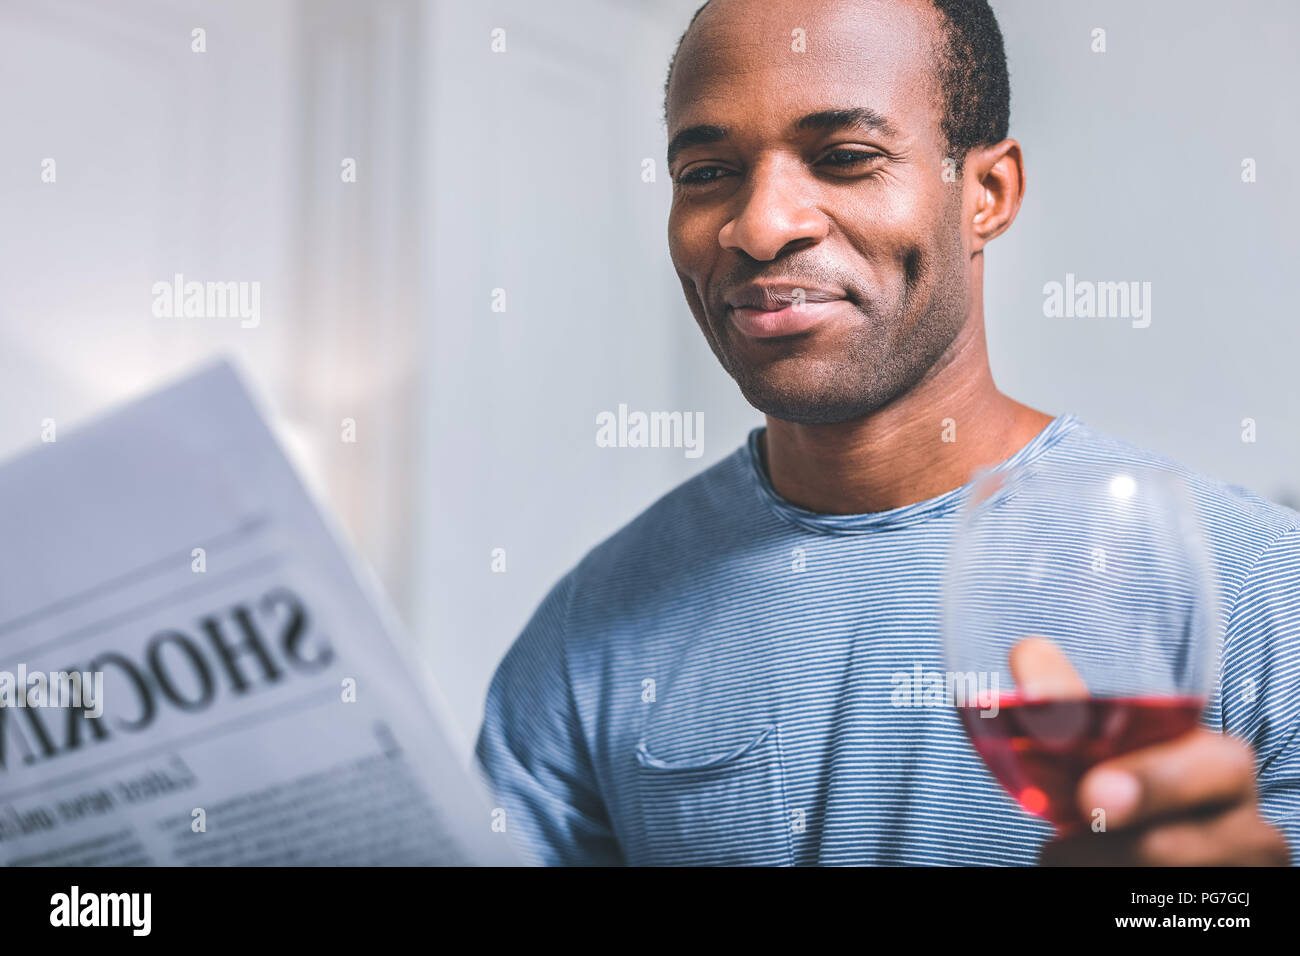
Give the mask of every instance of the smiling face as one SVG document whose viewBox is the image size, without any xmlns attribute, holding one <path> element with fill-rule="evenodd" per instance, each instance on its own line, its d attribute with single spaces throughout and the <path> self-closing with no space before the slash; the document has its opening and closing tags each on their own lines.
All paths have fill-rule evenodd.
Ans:
<svg viewBox="0 0 1300 956">
<path fill-rule="evenodd" d="M 943 100 L 936 73 L 941 21 L 928 4 L 877 0 L 712 0 L 695 21 L 676 58 L 667 98 L 673 200 L 669 220 L 670 254 L 691 310 L 715 354 L 752 405 L 775 418 L 798 423 L 833 423 L 863 417 L 910 390 L 939 361 L 967 320 L 971 304 L 971 243 L 962 226 L 962 175 L 943 176 L 948 147 L 941 125 Z M 794 51 L 796 28 L 806 35 L 804 52 Z"/>
</svg>

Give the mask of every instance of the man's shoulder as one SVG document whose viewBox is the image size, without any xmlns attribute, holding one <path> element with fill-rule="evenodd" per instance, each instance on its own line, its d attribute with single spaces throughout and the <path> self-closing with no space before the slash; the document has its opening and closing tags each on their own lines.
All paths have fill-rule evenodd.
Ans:
<svg viewBox="0 0 1300 956">
<path fill-rule="evenodd" d="M 746 504 L 757 503 L 748 443 L 705 470 L 671 489 L 590 550 L 552 586 L 509 651 L 501 670 L 513 672 L 562 667 L 578 667 L 588 660 L 585 650 L 634 649 L 653 632 L 644 623 L 659 616 L 665 606 L 682 605 L 681 596 L 693 590 L 707 574 L 716 572 L 720 557 L 737 546 L 751 525 L 743 517 Z"/>
<path fill-rule="evenodd" d="M 1224 579 L 1223 585 L 1232 592 L 1242 583 L 1242 578 L 1269 547 L 1289 533 L 1300 530 L 1300 512 L 1266 498 L 1250 488 L 1230 483 L 1149 448 L 1080 422 L 1054 450 L 1059 459 L 1074 465 L 1094 463 L 1100 465 L 1128 464 L 1172 473 L 1180 479 L 1190 493 L 1213 561 Z"/>
<path fill-rule="evenodd" d="M 715 464 L 664 493 L 608 537 L 596 544 L 570 572 L 578 588 L 615 587 L 621 581 L 641 580 L 643 585 L 662 582 L 662 577 L 700 561 L 704 552 L 727 547 L 727 540 L 736 534 L 743 522 L 737 519 L 747 505 L 758 505 L 748 445 L 744 444 Z"/>
</svg>

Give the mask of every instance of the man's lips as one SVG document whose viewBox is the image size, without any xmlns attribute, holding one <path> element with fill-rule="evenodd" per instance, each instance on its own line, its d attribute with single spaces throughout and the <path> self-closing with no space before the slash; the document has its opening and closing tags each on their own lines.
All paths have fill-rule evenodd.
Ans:
<svg viewBox="0 0 1300 956">
<path fill-rule="evenodd" d="M 791 304 L 777 309 L 769 310 L 744 307 L 732 307 L 729 311 L 731 321 L 744 334 L 753 338 L 772 338 L 804 333 L 829 320 L 850 305 L 845 298 L 827 301 L 807 302 L 801 304 Z"/>
<path fill-rule="evenodd" d="M 730 319 L 742 333 L 753 338 L 773 338 L 804 333 L 832 317 L 847 304 L 847 295 L 840 289 L 811 287 L 788 281 L 750 282 L 732 290 L 725 296 Z"/>
</svg>

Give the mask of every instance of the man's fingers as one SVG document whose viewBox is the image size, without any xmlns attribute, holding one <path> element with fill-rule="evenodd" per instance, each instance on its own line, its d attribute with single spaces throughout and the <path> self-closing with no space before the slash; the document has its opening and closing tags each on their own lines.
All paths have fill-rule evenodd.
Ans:
<svg viewBox="0 0 1300 956">
<path fill-rule="evenodd" d="M 1079 805 L 1085 816 L 1092 819 L 1097 809 L 1104 810 L 1108 830 L 1199 808 L 1222 807 L 1255 800 L 1254 757 L 1249 746 L 1233 737 L 1198 729 L 1178 738 L 1105 761 L 1090 770 L 1081 781 L 1078 795 Z"/>
<path fill-rule="evenodd" d="M 1020 698 L 1026 700 L 1065 699 L 1077 699 L 1088 697 L 1087 687 L 1063 652 L 1052 642 L 1042 637 L 1030 636 L 1019 641 L 1011 650 L 1008 657 L 1011 673 Z"/>
<path fill-rule="evenodd" d="M 1240 865 L 1285 865 L 1290 862 L 1287 844 L 1279 831 L 1260 818 L 1254 806 L 1243 804 L 1204 819 L 1172 821 L 1147 827 L 1111 832 L 1084 831 L 1048 844 L 1043 851 L 1040 862 L 1044 865 L 1090 866 L 1095 865 L 1171 866 Z"/>
<path fill-rule="evenodd" d="M 1077 792 L 1079 806 L 1086 820 L 1103 823 L 1103 832 L 1082 831 L 1052 842 L 1045 847 L 1040 861 L 1048 865 L 1159 865 L 1194 866 L 1218 863 L 1273 865 L 1289 863 L 1289 850 L 1282 834 L 1260 817 L 1256 803 L 1253 751 L 1239 739 L 1198 728 L 1172 740 L 1104 761 L 1085 773 Z M 1034 635 L 1017 642 L 1008 657 L 1018 696 L 1025 701 L 1088 698 L 1088 688 L 1065 655 L 1052 641 Z"/>
<path fill-rule="evenodd" d="M 1289 864 L 1289 854 L 1285 840 L 1276 829 L 1258 817 L 1254 804 L 1240 804 L 1234 808 L 1207 821 L 1178 821 L 1150 828 L 1135 841 L 1134 849 L 1139 865 L 1204 866 L 1219 864 L 1230 861 L 1235 865 L 1269 866 Z"/>
</svg>

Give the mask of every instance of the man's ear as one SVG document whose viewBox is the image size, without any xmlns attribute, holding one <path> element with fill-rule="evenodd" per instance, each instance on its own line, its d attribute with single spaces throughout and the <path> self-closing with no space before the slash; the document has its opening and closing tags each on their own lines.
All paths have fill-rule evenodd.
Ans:
<svg viewBox="0 0 1300 956">
<path fill-rule="evenodd" d="M 1014 220 L 1019 210 L 1025 187 L 1024 165 L 1019 143 L 1012 139 L 1007 139 L 991 146 L 972 149 L 967 155 L 964 172 L 965 210 L 972 234 L 971 254 L 980 252 L 986 244 L 1006 230 Z"/>
</svg>

